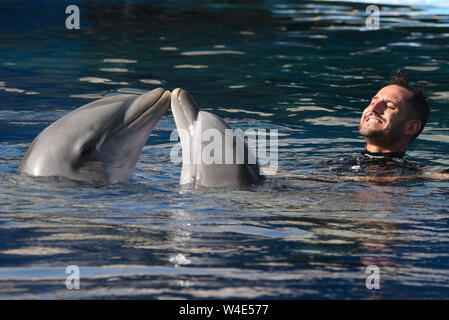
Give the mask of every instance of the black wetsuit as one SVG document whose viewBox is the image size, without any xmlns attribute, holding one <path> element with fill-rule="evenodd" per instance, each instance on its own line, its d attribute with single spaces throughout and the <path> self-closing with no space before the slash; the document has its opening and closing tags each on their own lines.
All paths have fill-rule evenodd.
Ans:
<svg viewBox="0 0 449 320">
<path fill-rule="evenodd" d="M 333 172 L 347 172 L 367 174 L 386 175 L 405 175 L 416 174 L 420 172 L 423 165 L 417 164 L 405 159 L 404 160 L 405 153 L 398 152 L 384 153 L 375 153 L 365 150 L 358 156 L 354 155 L 334 160 L 326 161 L 326 163 Z"/>
</svg>

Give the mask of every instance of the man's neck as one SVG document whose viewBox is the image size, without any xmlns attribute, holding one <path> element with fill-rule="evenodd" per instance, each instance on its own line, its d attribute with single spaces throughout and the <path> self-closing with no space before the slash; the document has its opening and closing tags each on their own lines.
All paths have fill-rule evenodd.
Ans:
<svg viewBox="0 0 449 320">
<path fill-rule="evenodd" d="M 372 153 L 404 153 L 408 150 L 407 149 L 406 147 L 397 146 L 387 147 L 375 145 L 367 143 L 366 146 L 366 150 Z"/>
<path fill-rule="evenodd" d="M 365 149 L 361 154 L 370 158 L 392 159 L 395 158 L 402 159 L 405 155 L 405 153 L 399 152 L 371 152 Z"/>
</svg>

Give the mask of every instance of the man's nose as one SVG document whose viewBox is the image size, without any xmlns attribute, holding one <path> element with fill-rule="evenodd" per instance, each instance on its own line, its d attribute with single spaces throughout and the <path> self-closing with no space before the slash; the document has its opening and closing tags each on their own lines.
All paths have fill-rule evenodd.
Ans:
<svg viewBox="0 0 449 320">
<path fill-rule="evenodd" d="M 371 107 L 371 110 L 376 113 L 381 114 L 383 114 L 385 110 L 386 106 L 386 104 L 384 100 L 380 100 L 375 101 Z"/>
</svg>

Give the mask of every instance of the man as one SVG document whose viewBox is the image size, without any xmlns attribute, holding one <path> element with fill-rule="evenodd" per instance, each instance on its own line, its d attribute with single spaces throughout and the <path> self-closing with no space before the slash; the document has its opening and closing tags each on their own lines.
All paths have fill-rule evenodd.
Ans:
<svg viewBox="0 0 449 320">
<path fill-rule="evenodd" d="M 366 149 L 363 154 L 366 156 L 389 157 L 402 158 L 410 145 L 414 140 L 422 131 L 428 120 L 430 111 L 424 94 L 421 89 L 413 89 L 408 86 L 408 75 L 400 69 L 393 71 L 389 85 L 383 88 L 372 98 L 370 103 L 363 112 L 360 123 L 359 133 L 366 139 Z"/>
<path fill-rule="evenodd" d="M 400 69 L 396 69 L 392 74 L 389 84 L 376 93 L 369 104 L 363 112 L 360 121 L 359 132 L 364 138 L 366 142 L 365 149 L 359 157 L 350 156 L 341 158 L 336 162 L 333 160 L 327 161 L 332 171 L 341 172 L 351 171 L 362 175 L 344 177 L 347 180 L 357 180 L 390 181 L 407 178 L 416 178 L 418 173 L 420 177 L 429 175 L 421 170 L 423 166 L 403 159 L 407 150 L 416 137 L 421 133 L 427 123 L 430 111 L 423 90 L 409 87 L 408 82 L 408 75 Z"/>
<path fill-rule="evenodd" d="M 428 120 L 430 112 L 424 93 L 421 89 L 414 89 L 408 86 L 408 75 L 399 68 L 392 73 L 389 85 L 384 87 L 372 98 L 370 103 L 363 112 L 360 122 L 359 132 L 365 139 L 366 145 L 361 157 L 350 156 L 342 158 L 337 161 L 331 160 L 322 163 L 331 166 L 331 171 L 342 172 L 352 171 L 371 175 L 340 176 L 338 181 L 363 181 L 384 182 L 407 179 L 425 178 L 449 180 L 449 173 L 421 171 L 420 165 L 402 159 L 411 144 L 423 130 Z M 295 177 L 303 179 L 310 179 L 310 177 L 295 175 L 283 174 L 283 176 Z M 312 180 L 320 181 L 314 177 Z"/>
<path fill-rule="evenodd" d="M 408 75 L 399 68 L 392 73 L 389 85 L 383 88 L 372 98 L 370 103 L 363 112 L 360 123 L 359 132 L 365 139 L 366 145 L 361 158 L 357 158 L 351 169 L 358 170 L 365 166 L 365 170 L 374 165 L 374 171 L 382 175 L 366 176 L 365 180 L 377 182 L 422 178 L 445 180 L 449 179 L 449 174 L 441 172 L 423 171 L 416 165 L 402 159 L 410 145 L 423 130 L 428 120 L 430 112 L 423 90 L 409 87 L 408 82 Z M 400 168 L 406 170 L 398 175 L 385 175 L 388 171 L 381 172 L 386 168 Z M 348 177 L 348 180 L 361 181 L 359 177 Z M 409 174 L 420 170 L 420 175 Z"/>
</svg>

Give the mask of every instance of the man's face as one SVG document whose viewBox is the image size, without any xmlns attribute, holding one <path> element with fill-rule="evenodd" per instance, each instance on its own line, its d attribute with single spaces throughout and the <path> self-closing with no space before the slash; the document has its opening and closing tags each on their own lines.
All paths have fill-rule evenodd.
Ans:
<svg viewBox="0 0 449 320">
<path fill-rule="evenodd" d="M 404 129 L 407 119 L 407 101 L 412 97 L 412 93 L 405 88 L 395 85 L 390 85 L 381 89 L 372 99 L 370 104 L 363 112 L 361 119 L 359 131 L 362 136 L 371 143 L 383 146 L 391 146 L 404 138 Z"/>
</svg>

